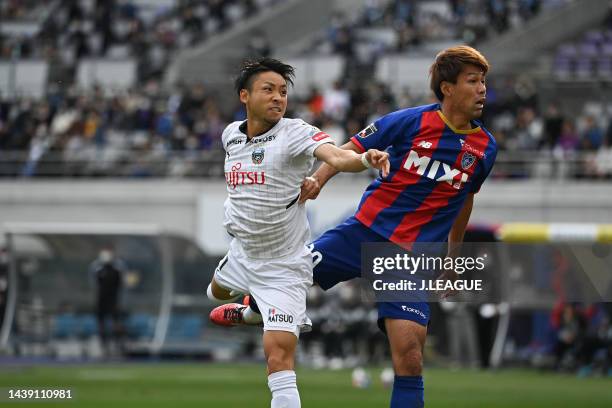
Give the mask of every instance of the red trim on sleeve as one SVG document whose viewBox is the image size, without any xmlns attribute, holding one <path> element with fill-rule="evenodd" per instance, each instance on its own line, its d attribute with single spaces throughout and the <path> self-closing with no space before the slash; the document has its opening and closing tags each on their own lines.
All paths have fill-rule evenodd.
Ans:
<svg viewBox="0 0 612 408">
<path fill-rule="evenodd" d="M 312 136 L 312 138 L 313 140 L 318 142 L 319 141 L 331 137 L 326 133 L 321 131 Z"/>
<path fill-rule="evenodd" d="M 360 149 L 363 154 L 366 150 L 361 143 L 362 142 L 359 142 L 356 136 L 354 136 L 349 140 L 351 141 Z"/>
</svg>

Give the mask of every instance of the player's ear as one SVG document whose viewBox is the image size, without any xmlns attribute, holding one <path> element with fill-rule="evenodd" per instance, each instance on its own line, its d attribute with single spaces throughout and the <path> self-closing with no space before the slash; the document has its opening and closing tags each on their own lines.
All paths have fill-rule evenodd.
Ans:
<svg viewBox="0 0 612 408">
<path fill-rule="evenodd" d="M 442 81 L 440 84 L 440 89 L 441 91 L 445 97 L 449 97 L 452 96 L 454 86 L 452 85 L 455 85 L 451 83 L 446 81 Z"/>
<path fill-rule="evenodd" d="M 245 104 L 247 103 L 248 99 L 248 90 L 244 88 L 240 90 L 239 97 L 241 102 Z"/>
</svg>

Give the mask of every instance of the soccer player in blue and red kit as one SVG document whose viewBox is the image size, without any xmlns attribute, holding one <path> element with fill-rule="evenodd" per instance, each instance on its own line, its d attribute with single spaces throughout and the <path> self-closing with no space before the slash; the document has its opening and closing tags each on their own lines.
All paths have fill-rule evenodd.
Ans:
<svg viewBox="0 0 612 408">
<path fill-rule="evenodd" d="M 402 244 L 424 242 L 448 242 L 449 251 L 462 242 L 473 204 L 474 197 L 492 169 L 497 153 L 496 143 L 493 137 L 477 120 L 482 114 L 486 94 L 485 77 L 489 68 L 487 60 L 476 50 L 466 45 L 447 49 L 438 54 L 430 70 L 430 86 L 440 103 L 400 110 L 382 117 L 353 137 L 342 148 L 361 153 L 373 148 L 387 151 L 390 155 L 391 170 L 387 177 L 379 177 L 370 184 L 363 195 L 355 215 L 313 242 L 314 281 L 326 290 L 338 283 L 361 276 L 361 244 L 365 242 L 390 242 Z M 424 302 L 378 302 L 379 327 L 386 332 L 390 345 L 395 376 L 390 407 L 395 408 L 423 407 L 424 403 L 424 388 L 422 376 L 422 355 L 429 317 L 429 305 Z M 303 186 L 301 200 L 314 199 L 325 184 L 337 171 L 324 163 Z M 455 272 L 447 271 L 443 279 L 456 279 Z"/>
</svg>

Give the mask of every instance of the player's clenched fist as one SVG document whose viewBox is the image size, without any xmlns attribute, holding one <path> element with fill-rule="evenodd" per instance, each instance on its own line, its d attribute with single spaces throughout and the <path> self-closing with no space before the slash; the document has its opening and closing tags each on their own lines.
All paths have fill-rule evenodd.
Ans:
<svg viewBox="0 0 612 408">
<path fill-rule="evenodd" d="M 321 187 L 319 183 L 318 180 L 313 177 L 306 177 L 302 183 L 301 188 L 299 201 L 300 205 L 309 199 L 315 200 L 320 193 Z"/>
<path fill-rule="evenodd" d="M 385 177 L 389 174 L 390 168 L 389 157 L 389 153 L 385 152 L 375 149 L 370 149 L 365 153 L 365 157 L 370 166 L 365 167 L 372 167 L 381 170 L 382 176 Z"/>
</svg>

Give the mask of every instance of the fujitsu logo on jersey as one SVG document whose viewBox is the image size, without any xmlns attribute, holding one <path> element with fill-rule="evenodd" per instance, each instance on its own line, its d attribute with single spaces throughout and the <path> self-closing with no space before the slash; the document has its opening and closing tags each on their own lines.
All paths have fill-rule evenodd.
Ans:
<svg viewBox="0 0 612 408">
<path fill-rule="evenodd" d="M 456 189 L 460 189 L 463 183 L 467 182 L 469 175 L 456 169 L 452 168 L 447 164 L 436 160 L 432 161 L 430 157 L 426 156 L 419 156 L 417 152 L 411 150 L 403 166 L 407 170 L 411 170 L 411 168 L 416 167 L 416 173 L 422 176 L 424 175 L 429 178 L 440 182 L 445 181 Z M 441 166 L 444 174 L 439 177 L 436 176 Z"/>
<path fill-rule="evenodd" d="M 253 171 L 240 171 L 241 167 L 241 163 L 237 163 L 232 166 L 230 172 L 225 172 L 225 177 L 227 185 L 233 189 L 235 189 L 237 185 L 251 185 L 256 184 L 265 185 L 265 172 Z"/>
</svg>

